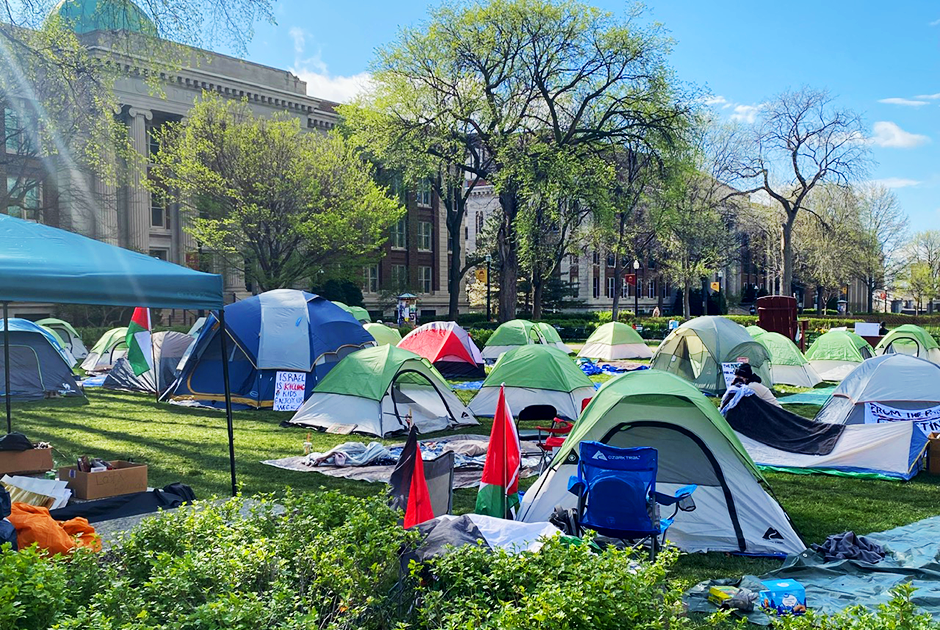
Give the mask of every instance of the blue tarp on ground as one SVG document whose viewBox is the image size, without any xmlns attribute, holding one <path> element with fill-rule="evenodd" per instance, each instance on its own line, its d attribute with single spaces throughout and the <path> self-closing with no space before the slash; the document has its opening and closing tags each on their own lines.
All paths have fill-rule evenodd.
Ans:
<svg viewBox="0 0 940 630">
<path fill-rule="evenodd" d="M 830 398 L 836 387 L 832 387 L 818 388 L 805 392 L 781 397 L 777 400 L 782 404 L 800 404 L 823 405 Z"/>
<path fill-rule="evenodd" d="M 887 554 L 885 559 L 876 564 L 852 560 L 846 560 L 824 563 L 818 553 L 808 550 L 802 554 L 789 557 L 781 568 L 759 578 L 746 575 L 740 586 L 758 588 L 761 579 L 795 579 L 805 587 L 807 607 L 819 613 L 833 614 L 857 604 L 873 610 L 890 599 L 890 588 L 907 581 L 917 589 L 913 597 L 914 603 L 940 622 L 940 515 L 880 533 L 865 534 L 866 538 L 883 546 Z M 709 585 L 730 581 L 702 582 L 686 594 L 691 610 L 698 612 L 713 612 L 716 608 L 706 600 Z M 771 619 L 765 614 L 758 612 L 747 615 L 749 620 L 759 625 L 768 625 Z"/>
<path fill-rule="evenodd" d="M 449 381 L 449 383 L 454 390 L 478 390 L 482 388 L 484 381 L 467 381 L 459 382 Z"/>
<path fill-rule="evenodd" d="M 0 301 L 99 304 L 161 308 L 214 309 L 222 306 L 222 279 L 220 275 L 202 273 L 60 229 L 0 214 Z"/>
</svg>

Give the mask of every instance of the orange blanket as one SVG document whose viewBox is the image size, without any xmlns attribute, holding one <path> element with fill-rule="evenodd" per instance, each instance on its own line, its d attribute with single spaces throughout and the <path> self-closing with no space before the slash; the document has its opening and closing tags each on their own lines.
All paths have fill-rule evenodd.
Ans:
<svg viewBox="0 0 940 630">
<path fill-rule="evenodd" d="M 21 503 L 12 503 L 12 513 L 8 518 L 17 530 L 18 548 L 23 549 L 34 543 L 53 554 L 69 554 L 75 547 L 88 547 L 96 551 L 101 551 L 101 542 L 94 529 L 85 518 L 78 517 L 62 522 L 55 521 L 51 516 L 48 509 Z"/>
</svg>

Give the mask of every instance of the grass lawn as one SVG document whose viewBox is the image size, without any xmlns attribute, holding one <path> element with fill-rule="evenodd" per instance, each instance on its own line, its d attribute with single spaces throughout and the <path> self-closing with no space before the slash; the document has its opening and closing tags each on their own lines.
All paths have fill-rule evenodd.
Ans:
<svg viewBox="0 0 940 630">
<path fill-rule="evenodd" d="M 60 400 L 14 404 L 13 427 L 35 441 L 49 441 L 55 448 L 56 465 L 68 465 L 83 454 L 109 459 L 131 459 L 149 464 L 150 486 L 159 487 L 177 480 L 191 485 L 200 498 L 230 493 L 224 413 L 158 404 L 149 396 L 96 389 L 88 389 L 88 401 Z M 775 493 L 807 544 L 823 541 L 827 535 L 849 530 L 864 534 L 905 524 L 940 513 L 940 478 L 923 474 L 908 483 L 772 473 L 766 475 Z M 299 428 L 281 428 L 278 424 L 292 414 L 269 412 L 235 412 L 235 441 L 239 484 L 244 493 L 277 492 L 289 486 L 305 492 L 328 488 L 359 495 L 381 492 L 384 488 L 377 484 L 336 479 L 317 474 L 285 471 L 260 464 L 261 460 L 300 455 L 307 431 Z M 779 565 L 777 561 L 748 559 L 719 554 L 684 555 L 677 568 L 677 577 L 691 583 L 707 578 L 763 572 Z M 348 440 L 370 440 L 361 436 L 343 436 L 312 432 L 314 450 L 322 451 Z M 471 511 L 475 496 L 474 490 L 457 490 L 454 501 L 458 511 Z M 488 433 L 488 423 L 463 432 Z M 811 417 L 816 407 L 804 406 L 802 413 Z M 474 392 L 458 391 L 465 402 Z M 600 382 L 610 377 L 600 376 L 594 379 Z"/>
</svg>

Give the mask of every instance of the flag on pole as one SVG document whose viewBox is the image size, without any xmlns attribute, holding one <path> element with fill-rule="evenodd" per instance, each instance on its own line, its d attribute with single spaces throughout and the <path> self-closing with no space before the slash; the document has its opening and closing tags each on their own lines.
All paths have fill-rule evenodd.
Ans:
<svg viewBox="0 0 940 630">
<path fill-rule="evenodd" d="M 404 527 L 408 528 L 434 518 L 430 495 L 424 471 L 424 467 L 417 435 L 417 428 L 413 424 L 408 438 L 389 481 L 391 488 L 392 506 L 405 510 Z"/>
<path fill-rule="evenodd" d="M 153 369 L 153 351 L 151 333 L 151 324 L 149 308 L 136 307 L 127 331 L 126 342 L 128 348 L 127 359 L 136 376 L 140 376 L 146 372 Z"/>
<path fill-rule="evenodd" d="M 504 386 L 501 386 L 480 487 L 477 495 L 475 513 L 502 518 L 512 518 L 515 508 L 519 505 L 518 490 L 518 482 L 521 470 L 521 447 L 515 423 L 508 405 L 505 399 Z"/>
</svg>

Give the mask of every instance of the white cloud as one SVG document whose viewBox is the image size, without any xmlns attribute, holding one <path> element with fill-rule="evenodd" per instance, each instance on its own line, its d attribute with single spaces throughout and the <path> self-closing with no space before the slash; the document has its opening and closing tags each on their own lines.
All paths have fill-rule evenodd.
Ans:
<svg viewBox="0 0 940 630">
<path fill-rule="evenodd" d="M 758 112 L 762 109 L 763 105 L 736 105 L 730 117 L 732 121 L 736 121 L 751 124 L 755 122 Z"/>
<path fill-rule="evenodd" d="M 934 93 L 936 94 L 923 95 L 919 95 L 915 98 L 920 99 L 936 100 L 940 99 L 940 93 Z"/>
<path fill-rule="evenodd" d="M 940 25 L 940 18 L 929 23 L 930 28 L 931 27 L 934 27 Z"/>
<path fill-rule="evenodd" d="M 873 123 L 873 135 L 870 139 L 871 143 L 879 147 L 894 148 L 913 148 L 930 142 L 930 140 L 926 135 L 914 134 L 903 130 L 895 123 L 888 121 L 881 121 Z"/>
<path fill-rule="evenodd" d="M 306 50 L 306 32 L 302 29 L 294 27 L 288 32 L 294 43 L 295 56 L 294 65 L 289 69 L 307 84 L 307 93 L 311 96 L 337 102 L 348 102 L 369 88 L 371 81 L 370 73 L 364 72 L 349 76 L 334 75 L 330 73 L 327 64 L 323 61 L 319 50 L 311 56 L 304 57 Z"/>
<path fill-rule="evenodd" d="M 723 96 L 717 96 L 705 97 L 702 101 L 705 105 L 711 106 L 722 105 L 727 105 L 728 103 L 727 99 Z"/>
<path fill-rule="evenodd" d="M 929 104 L 926 100 L 916 100 L 894 97 L 889 98 L 879 99 L 878 103 L 906 106 L 918 107 Z"/>
<path fill-rule="evenodd" d="M 869 183 L 873 185 L 880 186 L 891 189 L 903 188 L 917 186 L 923 182 L 911 179 L 895 177 L 889 177 L 887 178 L 869 180 Z"/>
</svg>

